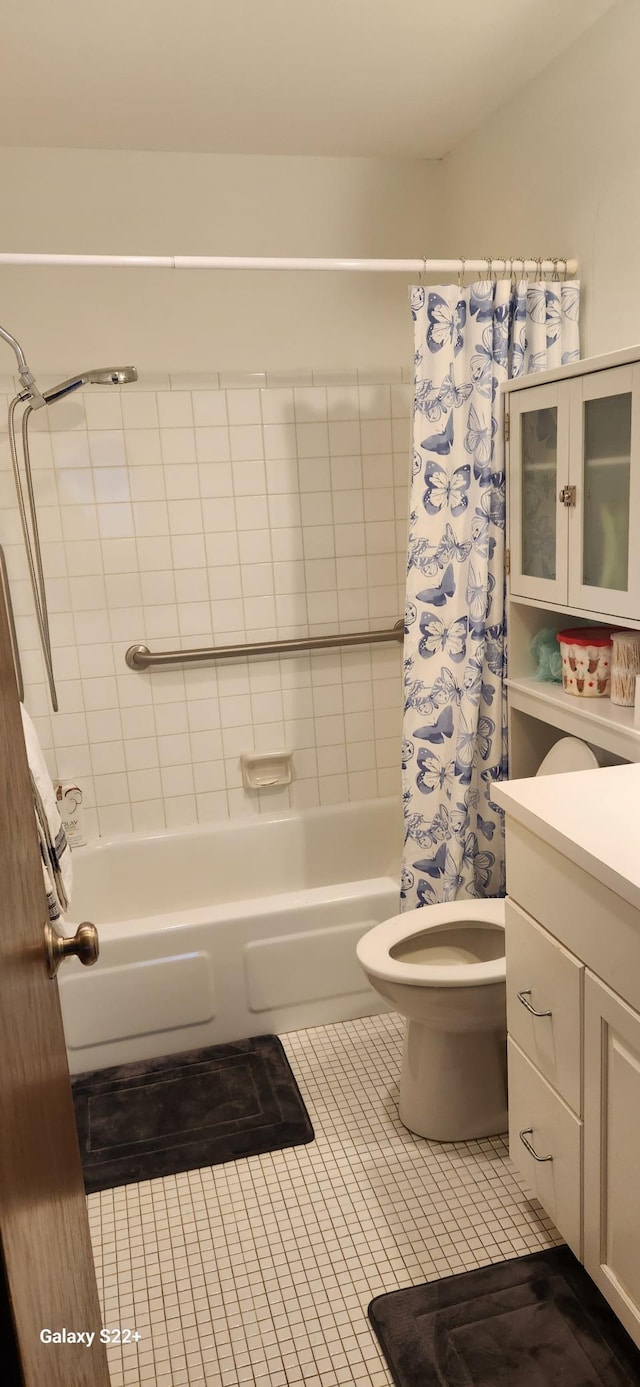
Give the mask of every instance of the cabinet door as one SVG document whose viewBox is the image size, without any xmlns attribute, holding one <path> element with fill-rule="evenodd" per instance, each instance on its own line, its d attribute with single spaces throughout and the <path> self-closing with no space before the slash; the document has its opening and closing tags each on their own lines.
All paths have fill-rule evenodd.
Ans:
<svg viewBox="0 0 640 1387">
<path fill-rule="evenodd" d="M 509 545 L 511 553 L 510 591 L 515 595 L 566 604 L 568 587 L 567 570 L 568 519 L 566 509 L 559 500 L 559 493 L 568 484 L 569 414 L 569 395 L 566 383 L 535 386 L 510 395 L 509 510 Z"/>
<path fill-rule="evenodd" d="M 576 492 L 569 514 L 569 605 L 615 617 L 638 618 L 640 573 L 640 367 L 624 366 L 591 374 L 571 381 L 570 453 L 569 482 Z"/>
<path fill-rule="evenodd" d="M 585 980 L 584 1207 L 584 1264 L 637 1344 L 640 1340 L 640 1016 L 588 971 Z"/>
</svg>

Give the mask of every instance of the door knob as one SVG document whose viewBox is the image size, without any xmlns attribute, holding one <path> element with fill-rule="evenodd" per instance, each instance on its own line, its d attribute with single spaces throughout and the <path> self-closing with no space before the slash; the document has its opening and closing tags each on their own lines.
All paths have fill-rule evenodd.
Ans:
<svg viewBox="0 0 640 1387">
<path fill-rule="evenodd" d="M 82 922 L 78 927 L 74 936 L 64 937 L 55 930 L 51 923 L 47 922 L 44 927 L 45 947 L 49 977 L 54 978 L 61 962 L 67 957 L 76 956 L 82 964 L 89 966 L 95 963 L 99 956 L 99 938 L 95 925 L 89 922 Z"/>
</svg>

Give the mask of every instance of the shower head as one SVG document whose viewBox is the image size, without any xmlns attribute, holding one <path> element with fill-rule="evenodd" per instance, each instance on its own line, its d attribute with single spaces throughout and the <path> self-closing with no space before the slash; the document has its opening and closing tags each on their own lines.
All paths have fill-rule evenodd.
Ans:
<svg viewBox="0 0 640 1387">
<path fill-rule="evenodd" d="M 17 360 L 21 389 L 18 399 L 24 402 L 28 401 L 32 410 L 36 410 L 87 385 L 109 384 L 118 385 L 132 382 L 138 379 L 137 369 L 132 366 L 95 369 L 68 379 L 56 386 L 44 391 L 40 390 L 34 377 L 29 368 L 21 345 L 9 331 L 0 326 L 0 339 L 4 340 L 13 350 Z"/>
<path fill-rule="evenodd" d="M 124 367 L 98 368 L 70 378 L 55 386 L 42 392 L 42 398 L 46 404 L 52 403 L 87 385 L 118 385 L 134 382 L 138 377 L 137 369 L 133 366 Z"/>
</svg>

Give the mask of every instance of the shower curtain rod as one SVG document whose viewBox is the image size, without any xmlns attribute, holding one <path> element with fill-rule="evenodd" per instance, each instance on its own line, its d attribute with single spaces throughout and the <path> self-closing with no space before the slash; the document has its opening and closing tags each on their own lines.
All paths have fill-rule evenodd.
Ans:
<svg viewBox="0 0 640 1387">
<path fill-rule="evenodd" d="M 73 266 L 115 268 L 162 268 L 192 270 L 272 270 L 297 271 L 393 272 L 411 274 L 442 274 L 468 272 L 485 275 L 499 273 L 562 273 L 572 276 L 577 273 L 578 260 L 561 257 L 524 259 L 520 258 L 438 259 L 423 258 L 405 259 L 366 259 L 299 257 L 227 256 L 160 256 L 0 252 L 0 265 L 25 266 Z"/>
</svg>

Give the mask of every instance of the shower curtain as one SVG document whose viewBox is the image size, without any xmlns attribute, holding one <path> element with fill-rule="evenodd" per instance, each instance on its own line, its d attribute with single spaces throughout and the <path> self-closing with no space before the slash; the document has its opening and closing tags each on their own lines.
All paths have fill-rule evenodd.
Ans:
<svg viewBox="0 0 640 1387">
<path fill-rule="evenodd" d="M 507 378 L 558 366 L 579 358 L 579 283 L 505 281 L 411 289 L 411 306 L 415 327 L 415 389 L 404 658 L 403 790 L 405 837 L 402 889 L 403 910 L 466 896 L 504 895 L 503 821 L 491 798 L 492 782 L 506 775 L 506 726 L 504 586 L 505 496 L 504 453 L 498 387 Z"/>
</svg>

